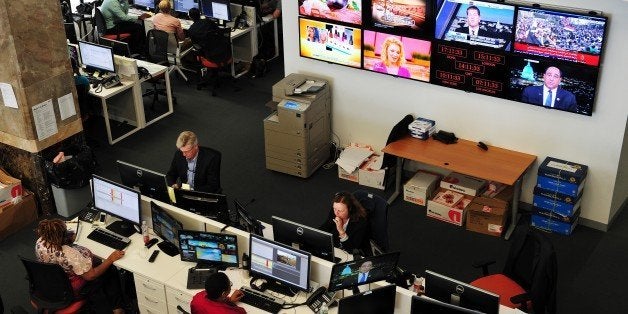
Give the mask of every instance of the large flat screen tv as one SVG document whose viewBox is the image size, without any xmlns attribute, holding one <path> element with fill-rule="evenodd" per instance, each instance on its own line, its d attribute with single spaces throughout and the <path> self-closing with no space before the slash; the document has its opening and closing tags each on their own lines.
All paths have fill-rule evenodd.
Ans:
<svg viewBox="0 0 628 314">
<path fill-rule="evenodd" d="M 512 44 L 513 24 L 515 10 L 515 6 L 506 4 L 479 1 L 463 0 L 437 0 L 438 11 L 435 24 L 435 38 L 447 41 L 453 41 L 505 50 L 510 52 Z"/>
<path fill-rule="evenodd" d="M 357 68 L 361 68 L 361 51 L 362 33 L 361 29 L 353 27 L 301 18 L 299 18 L 299 38 L 300 56 Z"/>
<path fill-rule="evenodd" d="M 595 66 L 599 65 L 605 37 L 607 18 L 602 16 L 571 13 L 528 7 L 519 7 L 516 22 L 516 31 L 514 51 L 532 55 L 544 56 L 559 59 Z"/>
<path fill-rule="evenodd" d="M 394 35 L 385 33 L 366 30 L 363 35 L 364 39 L 363 48 L 363 67 L 367 70 L 420 81 L 429 82 L 430 78 L 431 42 L 429 41 Z"/>
<path fill-rule="evenodd" d="M 365 17 L 364 26 L 368 28 L 372 28 L 400 35 L 415 37 L 431 37 L 433 30 L 433 4 L 434 0 L 372 0 L 371 2 L 365 1 Z"/>
<path fill-rule="evenodd" d="M 299 0 L 299 15 L 317 18 L 320 18 L 357 25 L 362 25 L 362 0 Z"/>
</svg>

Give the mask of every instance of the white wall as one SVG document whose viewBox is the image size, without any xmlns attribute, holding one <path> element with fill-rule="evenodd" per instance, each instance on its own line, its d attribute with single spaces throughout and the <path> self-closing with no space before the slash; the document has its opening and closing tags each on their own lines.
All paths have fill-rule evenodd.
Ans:
<svg viewBox="0 0 628 314">
<path fill-rule="evenodd" d="M 621 0 L 601 0 L 597 1 L 575 0 L 558 0 L 550 2 L 557 5 L 602 10 L 610 20 L 596 103 L 592 117 L 545 109 L 520 103 L 397 78 L 299 57 L 298 40 L 298 2 L 283 0 L 283 20 L 285 69 L 286 73 L 306 73 L 330 79 L 332 88 L 332 129 L 340 138 L 341 145 L 353 141 L 371 144 L 380 149 L 384 146 L 390 128 L 406 114 L 436 119 L 439 129 L 455 132 L 458 137 L 478 141 L 539 156 L 537 162 L 525 177 L 522 196 L 523 201 L 531 203 L 538 165 L 547 155 L 588 165 L 590 169 L 583 198 L 581 217 L 591 221 L 590 225 L 604 228 L 617 208 L 612 209 L 611 204 L 621 151 L 628 110 L 624 96 L 628 88 L 626 83 L 627 61 L 628 2 Z M 627 191 L 619 191 L 625 195 L 621 199 L 626 197 Z"/>
</svg>

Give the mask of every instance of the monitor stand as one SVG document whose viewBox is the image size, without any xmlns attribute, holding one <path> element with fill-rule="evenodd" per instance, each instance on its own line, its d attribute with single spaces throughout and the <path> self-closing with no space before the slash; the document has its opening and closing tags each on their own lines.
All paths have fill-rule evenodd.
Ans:
<svg viewBox="0 0 628 314">
<path fill-rule="evenodd" d="M 198 261 L 195 267 L 193 268 L 198 269 L 213 269 L 216 271 L 224 271 L 226 270 L 226 266 L 222 264 L 212 263 L 214 262 L 208 262 Z"/>
<path fill-rule="evenodd" d="M 293 297 L 297 294 L 291 290 L 291 288 L 277 281 L 270 279 L 264 279 L 267 281 L 265 286 L 267 290 L 270 290 L 277 293 L 290 297 Z"/>
<path fill-rule="evenodd" d="M 133 225 L 133 224 L 128 222 L 119 220 L 112 223 L 107 226 L 106 229 L 107 229 L 125 237 L 129 237 L 134 234 L 136 230 Z"/>
<path fill-rule="evenodd" d="M 166 254 L 170 256 L 175 256 L 179 254 L 179 250 L 177 246 L 167 241 L 163 241 L 157 244 L 158 248 Z"/>
</svg>

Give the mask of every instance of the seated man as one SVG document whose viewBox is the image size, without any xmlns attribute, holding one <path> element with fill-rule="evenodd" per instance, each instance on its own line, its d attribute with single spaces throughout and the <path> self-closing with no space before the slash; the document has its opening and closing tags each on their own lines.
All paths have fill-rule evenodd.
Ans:
<svg viewBox="0 0 628 314">
<path fill-rule="evenodd" d="M 104 0 L 100 8 L 100 10 L 105 20 L 107 31 L 106 29 L 105 34 L 127 33 L 131 33 L 131 39 L 128 41 L 131 52 L 143 55 L 146 50 L 146 39 L 144 26 L 136 21 L 143 20 L 148 17 L 150 17 L 150 14 L 144 13 L 138 17 L 132 16 L 128 14 L 129 8 L 128 0 Z"/>
<path fill-rule="evenodd" d="M 246 313 L 245 309 L 234 304 L 239 301 L 244 295 L 242 291 L 236 290 L 230 295 L 232 283 L 224 272 L 217 272 L 210 276 L 205 283 L 205 290 L 198 292 L 193 298 L 190 305 L 191 309 L 191 314 L 219 313 L 240 314 Z"/>
<path fill-rule="evenodd" d="M 197 8 L 193 8 L 189 10 L 188 15 L 193 22 L 188 31 L 189 38 L 191 39 L 192 43 L 200 45 L 204 49 L 209 47 L 205 47 L 208 39 L 208 34 L 218 28 L 218 26 L 215 22 L 210 19 L 200 19 L 200 10 Z"/>
<path fill-rule="evenodd" d="M 160 30 L 164 31 L 168 33 L 174 33 L 176 37 L 177 41 L 184 41 L 181 45 L 181 49 L 184 50 L 191 46 L 190 40 L 185 38 L 185 35 L 179 19 L 171 15 L 172 9 L 171 5 L 169 0 L 162 0 L 158 5 L 160 13 L 156 14 L 153 18 L 154 29 Z"/>
<path fill-rule="evenodd" d="M 175 153 L 169 170 L 166 175 L 167 184 L 175 188 L 181 188 L 183 183 L 187 183 L 192 190 L 214 193 L 221 193 L 220 177 L 221 153 L 208 147 L 200 147 L 195 133 L 188 131 L 183 131 L 179 136 L 176 143 L 178 149 Z"/>
</svg>

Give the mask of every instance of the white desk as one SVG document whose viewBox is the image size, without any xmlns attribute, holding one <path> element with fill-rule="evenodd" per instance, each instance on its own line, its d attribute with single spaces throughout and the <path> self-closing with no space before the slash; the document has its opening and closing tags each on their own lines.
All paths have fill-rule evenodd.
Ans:
<svg viewBox="0 0 628 314">
<path fill-rule="evenodd" d="M 171 257 L 161 252 L 153 264 L 147 261 L 155 246 L 147 252 L 141 253 L 144 245 L 141 235 L 134 234 L 123 258 L 115 262 L 116 266 L 132 272 L 134 276 L 139 308 L 141 313 L 177 313 L 177 304 L 190 311 L 189 305 L 192 298 L 200 289 L 190 290 L 186 288 L 188 270 L 194 263 L 181 261 L 179 255 Z M 171 205 L 155 201 L 159 205 L 166 210 L 184 225 L 185 229 L 214 232 L 219 231 L 224 224 L 197 215 Z M 110 248 L 88 239 L 87 236 L 91 230 L 91 224 L 82 222 L 78 237 L 77 243 L 90 249 L 96 255 L 105 258 L 114 250 Z M 312 256 L 310 272 L 310 280 L 326 285 L 329 280 L 333 263 Z M 397 287 L 395 313 L 409 313 L 413 292 Z M 245 277 L 242 271 L 234 268 L 224 271 L 233 283 L 233 290 L 243 286 L 249 286 L 249 278 Z M 238 247 L 240 252 L 248 252 L 248 233 L 234 228 L 229 227 L 224 232 L 234 234 L 238 237 Z M 150 198 L 142 196 L 141 203 L 142 219 L 150 223 Z M 282 299 L 287 303 L 304 303 L 307 297 L 306 293 L 300 292 L 294 297 L 287 297 Z M 283 310 L 279 313 L 296 313 L 311 314 L 312 312 L 305 304 L 296 308 Z M 266 313 L 259 309 L 242 303 L 238 303 L 250 313 Z M 500 313 L 524 313 L 518 310 L 500 306 Z M 370 289 L 388 284 L 384 282 L 370 283 Z M 335 251 L 342 258 L 351 258 L 351 255 Z M 268 226 L 264 231 L 265 236 L 273 233 Z M 337 307 L 333 307 L 329 312 L 337 314 Z M 345 296 L 350 295 L 349 291 L 344 291 Z M 336 296 L 341 296 L 342 292 L 338 292 Z"/>
</svg>

